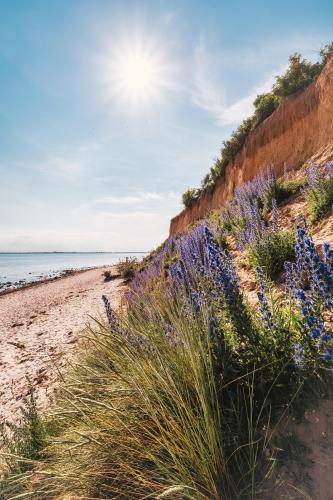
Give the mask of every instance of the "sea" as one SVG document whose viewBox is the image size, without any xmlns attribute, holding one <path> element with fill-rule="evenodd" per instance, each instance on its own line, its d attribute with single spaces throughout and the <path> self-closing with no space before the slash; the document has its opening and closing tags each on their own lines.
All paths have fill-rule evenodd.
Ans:
<svg viewBox="0 0 333 500">
<path fill-rule="evenodd" d="M 142 252 L 127 253 L 123 252 L 116 253 L 112 252 L 96 252 L 92 253 L 84 252 L 72 252 L 64 253 L 60 252 L 42 253 L 0 253 L 0 291 L 19 287 L 25 284 L 59 276 L 70 270 L 74 270 L 87 269 L 96 267 L 113 265 L 118 263 L 128 257 L 135 257 L 139 259 L 143 258 L 146 253 Z"/>
</svg>

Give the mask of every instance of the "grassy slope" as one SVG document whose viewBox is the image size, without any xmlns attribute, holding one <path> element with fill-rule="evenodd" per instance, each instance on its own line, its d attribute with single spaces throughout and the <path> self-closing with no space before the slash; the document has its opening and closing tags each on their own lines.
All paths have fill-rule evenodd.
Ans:
<svg viewBox="0 0 333 500">
<path fill-rule="evenodd" d="M 166 298 L 158 292 L 148 296 L 130 316 L 123 319 L 127 330 L 154 343 L 154 352 L 138 351 L 114 330 L 111 336 L 108 328 L 103 325 L 96 325 L 96 329 L 87 332 L 87 340 L 83 343 L 75 364 L 60 387 L 49 417 L 41 421 L 33 413 L 28 420 L 28 434 L 18 434 L 17 446 L 11 444 L 11 453 L 24 454 L 35 461 L 36 465 L 6 457 L 12 476 L 2 484 L 4 499 L 13 498 L 24 492 L 25 498 L 37 499 L 74 497 L 115 498 L 190 498 L 220 498 L 257 497 L 258 485 L 274 462 L 277 447 L 271 437 L 270 413 L 262 410 L 269 399 L 264 397 L 259 408 L 254 408 L 253 392 L 258 381 L 253 371 L 242 372 L 247 382 L 239 387 L 235 403 L 229 404 L 228 414 L 222 413 L 218 404 L 220 388 L 216 378 L 216 351 L 210 340 L 209 310 L 203 307 L 201 315 L 184 318 L 181 302 L 177 299 Z M 244 290 L 250 301 L 254 303 L 257 287 L 255 277 L 244 256 L 230 240 L 231 252 L 235 258 Z M 304 195 L 298 193 L 281 208 L 281 223 L 285 226 L 292 226 L 300 214 L 306 214 Z M 156 320 L 167 312 L 170 323 L 188 349 L 174 349 L 161 333 L 165 327 Z M 333 243 L 333 227 L 330 217 L 325 217 L 313 230 L 316 243 L 327 241 Z M 236 369 L 231 362 L 233 354 L 220 353 L 224 360 L 223 372 L 226 379 L 226 386 L 234 380 L 235 374 L 228 375 L 228 368 Z M 290 474 L 284 475 L 287 481 L 296 484 L 298 478 Z M 231 326 L 223 332 L 233 338 L 234 332 Z M 316 492 L 316 477 L 309 488 Z M 233 339 L 231 345 L 236 348 L 237 340 Z M 302 438 L 311 435 L 303 431 Z M 313 447 L 313 439 L 306 444 Z M 261 419 L 264 414 L 266 422 Z"/>
</svg>

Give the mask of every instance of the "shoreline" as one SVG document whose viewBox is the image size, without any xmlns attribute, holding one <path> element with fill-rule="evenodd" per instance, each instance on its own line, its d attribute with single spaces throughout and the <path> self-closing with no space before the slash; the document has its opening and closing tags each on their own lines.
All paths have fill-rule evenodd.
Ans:
<svg viewBox="0 0 333 500">
<path fill-rule="evenodd" d="M 96 319 L 106 321 L 106 317 L 102 295 L 107 295 L 113 308 L 118 309 L 125 289 L 124 281 L 118 276 L 104 282 L 103 269 L 107 268 L 114 274 L 116 265 L 77 270 L 59 277 L 31 283 L 16 289 L 0 293 L 0 364 L 2 375 L 0 382 L 0 422 L 16 421 L 20 419 L 20 410 L 30 390 L 28 379 L 33 387 L 39 408 L 44 408 L 52 397 L 53 391 L 59 379 L 59 373 L 64 372 L 73 354 L 82 332 Z"/>
<path fill-rule="evenodd" d="M 75 269 L 66 269 L 61 271 L 59 275 L 52 276 L 34 280 L 24 283 L 14 288 L 9 287 L 5 289 L 0 289 L 0 296 L 5 295 L 36 286 L 46 283 L 57 281 L 66 277 L 82 273 L 88 271 L 98 269 L 108 269 L 112 270 L 117 267 L 117 264 L 110 264 L 112 265 L 107 265 L 87 267 Z M 120 276 L 117 273 L 113 279 Z"/>
</svg>

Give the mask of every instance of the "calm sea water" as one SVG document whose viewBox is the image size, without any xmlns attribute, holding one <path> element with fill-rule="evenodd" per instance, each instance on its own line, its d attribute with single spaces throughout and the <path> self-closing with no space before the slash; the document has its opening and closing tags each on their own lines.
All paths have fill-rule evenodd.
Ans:
<svg viewBox="0 0 333 500">
<path fill-rule="evenodd" d="M 56 276 L 69 269 L 80 269 L 115 264 L 127 257 L 136 257 L 141 258 L 146 254 L 142 253 L 0 253 L 0 283 L 1 289 L 10 288 L 30 282 Z"/>
</svg>

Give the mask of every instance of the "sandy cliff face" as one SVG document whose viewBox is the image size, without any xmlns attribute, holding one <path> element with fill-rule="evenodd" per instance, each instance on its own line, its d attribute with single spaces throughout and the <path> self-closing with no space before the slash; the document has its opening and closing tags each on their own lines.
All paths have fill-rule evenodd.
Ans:
<svg viewBox="0 0 333 500">
<path fill-rule="evenodd" d="M 303 163 L 311 158 L 321 161 L 325 161 L 333 158 L 333 56 L 328 62 L 317 80 L 303 92 L 290 97 L 283 102 L 276 111 L 254 130 L 248 137 L 242 150 L 227 167 L 225 178 L 219 180 L 213 193 L 207 193 L 203 196 L 188 209 L 184 210 L 170 221 L 170 235 L 178 234 L 185 231 L 191 223 L 205 216 L 210 210 L 220 208 L 232 195 L 235 188 L 244 182 L 250 180 L 265 166 L 273 163 L 278 176 L 282 173 L 285 161 L 289 169 L 297 170 Z"/>
</svg>

